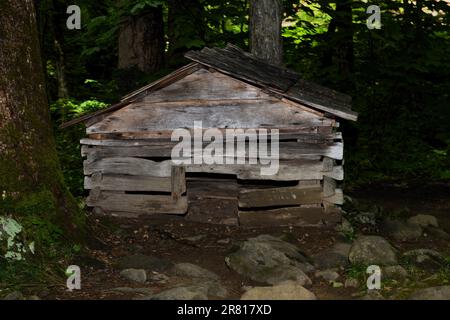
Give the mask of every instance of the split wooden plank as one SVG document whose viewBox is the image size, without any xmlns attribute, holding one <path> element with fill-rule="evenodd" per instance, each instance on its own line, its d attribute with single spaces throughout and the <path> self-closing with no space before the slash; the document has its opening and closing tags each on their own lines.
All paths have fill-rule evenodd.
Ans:
<svg viewBox="0 0 450 320">
<path fill-rule="evenodd" d="M 244 208 L 269 207 L 308 204 L 316 204 L 322 202 L 322 189 L 317 187 L 313 188 L 282 187 L 278 188 L 246 190 L 241 190 L 238 197 L 239 207 Z"/>
<path fill-rule="evenodd" d="M 102 190 L 106 190 L 110 191 L 114 190 L 129 191 L 144 191 L 167 192 L 172 192 L 171 179 L 167 177 L 134 176 L 126 175 L 98 175 L 95 173 L 91 176 L 85 176 L 84 184 L 84 188 L 88 190 L 90 189 L 99 188 Z M 186 191 L 185 186 L 182 192 Z"/>
<path fill-rule="evenodd" d="M 340 221 L 340 217 L 337 213 L 331 214 L 324 212 L 323 208 L 286 207 L 277 209 L 254 211 L 239 211 L 239 221 L 241 226 L 255 227 L 256 226 L 266 227 L 273 226 L 322 226 L 324 223 L 329 224 L 334 224 Z"/>
<path fill-rule="evenodd" d="M 177 200 L 179 201 L 173 201 L 172 196 L 156 195 L 130 194 L 119 194 L 106 191 L 102 191 L 98 197 L 94 198 L 90 196 L 87 199 L 86 204 L 91 207 L 98 207 L 105 211 L 118 212 L 128 212 L 138 214 L 156 214 L 160 213 L 175 214 L 185 214 L 188 206 L 187 197 L 182 197 Z"/>
</svg>

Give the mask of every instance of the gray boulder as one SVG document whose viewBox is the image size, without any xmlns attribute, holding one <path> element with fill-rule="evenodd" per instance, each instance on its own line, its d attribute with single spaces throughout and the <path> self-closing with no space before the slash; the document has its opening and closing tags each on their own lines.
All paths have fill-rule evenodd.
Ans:
<svg viewBox="0 0 450 320">
<path fill-rule="evenodd" d="M 300 252 L 298 248 L 294 245 L 269 235 L 262 235 L 255 238 L 251 238 L 241 244 L 238 250 L 228 255 L 225 260 L 229 267 L 240 274 L 256 281 L 265 283 L 274 284 L 287 280 L 295 280 L 303 284 L 309 284 L 312 282 L 305 273 L 313 270 L 314 268 Z"/>
<path fill-rule="evenodd" d="M 409 298 L 411 300 L 450 300 L 450 286 L 438 286 L 436 287 L 429 287 L 431 288 L 420 289 L 412 293 Z"/>
<path fill-rule="evenodd" d="M 334 269 L 325 269 L 327 270 L 316 271 L 315 273 L 315 277 L 324 279 L 325 280 L 329 281 L 333 281 L 337 280 L 340 276 Z"/>
<path fill-rule="evenodd" d="M 397 264 L 397 258 L 396 253 L 394 249 L 387 240 L 381 237 L 377 236 L 361 236 L 356 239 L 351 247 L 349 254 L 349 259 L 351 263 L 355 264 L 372 265 L 372 264 L 379 265 L 393 265 Z"/>
<path fill-rule="evenodd" d="M 268 287 L 255 287 L 250 289 L 241 296 L 241 300 L 316 300 L 317 298 L 313 293 L 294 281 L 287 281 L 277 285 Z"/>
<path fill-rule="evenodd" d="M 434 250 L 430 249 L 413 249 L 415 250 L 410 250 L 403 253 L 403 256 L 407 258 L 411 262 L 415 264 L 416 266 L 425 270 L 436 271 L 443 267 L 446 263 L 445 258 L 438 252 Z"/>
</svg>

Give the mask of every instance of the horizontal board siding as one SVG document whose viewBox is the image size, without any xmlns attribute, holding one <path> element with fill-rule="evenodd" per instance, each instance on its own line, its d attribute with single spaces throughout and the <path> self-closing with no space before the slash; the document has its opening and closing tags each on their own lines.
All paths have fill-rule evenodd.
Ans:
<svg viewBox="0 0 450 320">
<path fill-rule="evenodd" d="M 160 213 L 173 214 L 185 214 L 187 210 L 188 205 L 186 196 L 178 198 L 178 201 L 174 201 L 170 195 L 166 196 L 158 195 L 127 194 L 115 193 L 104 191 L 94 195 L 92 190 L 90 195 L 87 199 L 86 205 L 100 208 L 105 211 L 118 212 L 126 212 L 138 214 L 156 214 Z"/>
<path fill-rule="evenodd" d="M 268 100 L 255 101 L 251 100 L 241 101 L 229 100 L 229 101 L 201 103 L 193 102 L 180 102 L 180 107 L 173 103 L 149 104 L 136 102 L 108 116 L 101 121 L 87 128 L 87 134 L 100 133 L 111 133 L 168 130 L 183 128 L 193 128 L 195 121 L 202 121 L 203 128 L 254 128 L 267 127 L 280 128 L 294 126 L 301 128 L 307 128 L 321 126 L 334 126 L 334 120 L 303 111 L 285 103 Z"/>
<path fill-rule="evenodd" d="M 171 192 L 171 179 L 168 177 L 158 177 L 140 176 L 118 175 L 102 175 L 101 177 L 96 179 L 95 176 L 85 176 L 84 188 L 90 190 L 90 189 L 99 188 L 102 190 L 133 191 L 146 191 L 167 192 Z M 187 191 L 184 188 L 183 192 Z"/>
</svg>

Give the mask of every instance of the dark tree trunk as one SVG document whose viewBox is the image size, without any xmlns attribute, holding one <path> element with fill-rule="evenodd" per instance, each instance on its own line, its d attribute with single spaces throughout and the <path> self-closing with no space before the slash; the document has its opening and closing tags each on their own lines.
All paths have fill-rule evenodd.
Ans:
<svg viewBox="0 0 450 320">
<path fill-rule="evenodd" d="M 259 58 L 273 64 L 279 65 L 282 64 L 283 53 L 281 32 L 282 16 L 282 0 L 250 0 L 250 20 L 249 24 L 250 36 L 250 48 L 252 53 Z"/>
<path fill-rule="evenodd" d="M 327 68 L 336 65 L 341 80 L 342 88 L 343 89 L 353 86 L 351 81 L 353 72 L 354 60 L 353 35 L 352 12 L 352 0 L 342 0 L 337 2 L 336 3 L 336 9 L 332 14 L 332 20 L 331 20 L 326 34 L 324 40 L 326 48 L 325 49 L 322 56 L 322 67 Z"/>
<path fill-rule="evenodd" d="M 0 160 L 0 191 L 8 198 L 16 200 L 25 199 L 34 194 L 42 192 L 49 194 L 55 210 L 51 212 L 42 212 L 49 220 L 57 222 L 65 229 L 67 235 L 76 238 L 81 238 L 80 224 L 74 224 L 78 219 L 79 210 L 76 203 L 65 186 L 57 155 L 49 113 L 44 81 L 44 75 L 40 52 L 34 5 L 32 0 L 1 0 L 0 5 Z"/>
<path fill-rule="evenodd" d="M 336 22 L 337 34 L 339 42 L 336 48 L 336 52 L 338 63 L 339 69 L 342 76 L 346 79 L 350 79 L 353 72 L 354 59 L 353 36 L 352 9 L 352 0 L 343 0 L 338 2 L 337 1 L 336 12 Z"/>
<path fill-rule="evenodd" d="M 160 70 L 164 65 L 164 57 L 165 47 L 163 13 L 161 6 L 156 8 L 150 8 L 140 15 L 128 17 L 121 23 L 119 38 L 119 63 L 118 65 L 120 69 L 129 69 L 135 67 L 144 72 L 152 73 Z"/>
<path fill-rule="evenodd" d="M 204 43 L 205 35 L 205 28 L 203 18 L 203 7 L 199 1 L 200 0 L 168 0 L 168 38 L 169 44 L 168 57 L 168 61 L 171 66 L 175 66 L 185 63 L 184 55 L 188 50 L 201 47 L 201 45 L 195 45 L 195 40 L 200 44 Z"/>
</svg>

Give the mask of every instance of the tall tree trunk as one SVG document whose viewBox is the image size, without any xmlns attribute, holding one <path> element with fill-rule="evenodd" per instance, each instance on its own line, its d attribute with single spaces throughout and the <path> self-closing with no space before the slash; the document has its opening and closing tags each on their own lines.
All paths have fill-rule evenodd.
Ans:
<svg viewBox="0 0 450 320">
<path fill-rule="evenodd" d="M 34 194 L 49 194 L 49 199 L 53 204 L 53 211 L 41 213 L 50 220 L 56 222 L 65 229 L 66 235 L 79 239 L 82 235 L 80 225 L 73 222 L 79 219 L 79 211 L 76 203 L 64 184 L 55 145 L 45 89 L 43 68 L 41 59 L 33 0 L 1 0 L 0 5 L 0 190 L 4 197 L 15 200 L 26 199 Z"/>
<path fill-rule="evenodd" d="M 184 53 L 194 47 L 201 47 L 205 40 L 205 28 L 203 18 L 203 7 L 199 0 L 168 0 L 168 41 L 169 43 L 168 58 L 169 65 L 174 66 L 181 65 L 184 61 Z"/>
<path fill-rule="evenodd" d="M 282 11 L 283 9 L 281 0 L 250 0 L 250 21 L 249 25 L 250 35 L 250 48 L 252 53 L 259 58 L 273 64 L 278 65 L 282 64 L 283 53 L 281 32 L 282 16 Z"/>
<path fill-rule="evenodd" d="M 121 24 L 119 38 L 119 69 L 129 69 L 135 67 L 144 72 L 152 73 L 160 70 L 164 64 L 164 55 L 165 49 L 163 13 L 161 5 L 160 7 L 146 9 L 142 14 L 129 17 Z"/>
<path fill-rule="evenodd" d="M 353 72 L 354 58 L 353 34 L 352 11 L 352 0 L 342 0 L 337 2 L 336 9 L 336 24 L 338 40 L 338 44 L 336 48 L 336 54 L 337 56 L 339 69 L 341 74 L 345 79 L 350 79 Z"/>
</svg>

